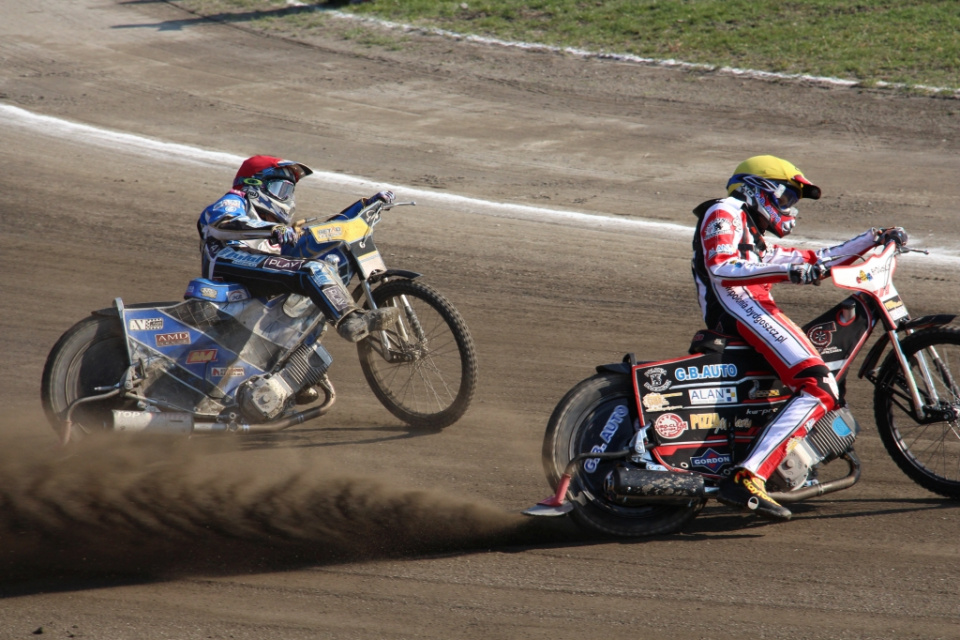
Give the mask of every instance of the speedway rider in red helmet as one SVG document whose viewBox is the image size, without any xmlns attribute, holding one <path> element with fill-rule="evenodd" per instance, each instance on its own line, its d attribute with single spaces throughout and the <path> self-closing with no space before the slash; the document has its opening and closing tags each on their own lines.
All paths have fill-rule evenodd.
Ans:
<svg viewBox="0 0 960 640">
<path fill-rule="evenodd" d="M 803 331 L 778 308 L 770 292 L 774 283 L 817 284 L 828 272 L 821 260 L 839 256 L 852 256 L 832 264 L 848 264 L 873 247 L 891 240 L 905 245 L 908 237 L 902 228 L 871 229 L 838 246 L 816 251 L 787 248 L 765 242 L 764 234 L 769 231 L 781 239 L 790 233 L 796 224 L 796 203 L 803 198 L 818 200 L 822 192 L 791 163 L 771 155 L 752 157 L 738 165 L 728 182 L 726 198 L 704 202 L 693 211 L 699 220 L 694 237 L 693 274 L 706 327 L 723 334 L 739 336 L 766 358 L 786 386 L 796 393 L 767 426 L 746 459 L 739 462 L 719 486 L 718 501 L 750 510 L 770 519 L 788 520 L 792 513 L 767 495 L 764 483 L 786 456 L 790 438 L 804 435 L 825 413 L 838 407 L 839 393 L 835 378 Z"/>
<path fill-rule="evenodd" d="M 232 189 L 202 212 L 197 224 L 201 240 L 203 277 L 244 284 L 253 295 L 262 296 L 293 292 L 310 297 L 342 337 L 352 342 L 358 342 L 374 331 L 393 324 L 399 316 L 399 309 L 390 307 L 364 312 L 355 303 L 337 273 L 325 261 L 296 259 L 282 263 L 267 260 L 269 256 L 287 255 L 296 244 L 300 234 L 294 223 L 294 189 L 299 180 L 314 173 L 306 165 L 271 156 L 259 155 L 244 160 L 235 176 Z M 365 206 L 375 200 L 392 203 L 393 192 L 385 191 L 351 205 L 348 210 Z M 242 231 L 257 230 L 272 232 L 269 239 L 244 239 Z"/>
</svg>

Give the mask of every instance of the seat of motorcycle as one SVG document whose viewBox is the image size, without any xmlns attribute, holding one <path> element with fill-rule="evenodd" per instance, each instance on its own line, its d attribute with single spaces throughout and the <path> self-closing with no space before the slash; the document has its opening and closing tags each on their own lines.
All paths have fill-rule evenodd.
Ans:
<svg viewBox="0 0 960 640">
<path fill-rule="evenodd" d="M 713 352 L 720 353 L 729 345 L 733 344 L 740 345 L 745 343 L 737 337 L 731 336 L 710 330 L 699 330 L 693 337 L 688 353 L 692 354 Z"/>
</svg>

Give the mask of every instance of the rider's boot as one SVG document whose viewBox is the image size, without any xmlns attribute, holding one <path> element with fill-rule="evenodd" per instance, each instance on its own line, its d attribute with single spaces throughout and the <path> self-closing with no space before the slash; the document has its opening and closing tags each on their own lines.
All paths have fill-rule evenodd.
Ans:
<svg viewBox="0 0 960 640">
<path fill-rule="evenodd" d="M 733 469 L 732 474 L 720 482 L 718 486 L 719 491 L 717 497 L 718 501 L 728 505 L 753 511 L 759 515 L 769 519 L 785 521 L 790 519 L 792 515 L 790 511 L 771 498 L 766 492 L 764 479 L 754 475 L 744 468 Z"/>
<path fill-rule="evenodd" d="M 364 339 L 372 332 L 384 329 L 396 323 L 400 317 L 400 309 L 396 307 L 384 307 L 369 311 L 355 311 L 342 318 L 337 327 L 337 331 L 341 337 L 351 342 L 358 342 Z"/>
</svg>

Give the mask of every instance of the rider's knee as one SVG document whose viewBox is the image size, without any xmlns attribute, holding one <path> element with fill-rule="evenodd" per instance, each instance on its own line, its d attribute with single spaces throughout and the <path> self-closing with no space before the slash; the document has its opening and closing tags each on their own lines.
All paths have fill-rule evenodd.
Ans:
<svg viewBox="0 0 960 640">
<path fill-rule="evenodd" d="M 840 406 L 840 392 L 835 378 L 830 370 L 824 365 L 816 365 L 803 370 L 794 376 L 792 387 L 798 391 L 805 392 L 819 400 L 828 411 L 836 409 Z"/>
</svg>

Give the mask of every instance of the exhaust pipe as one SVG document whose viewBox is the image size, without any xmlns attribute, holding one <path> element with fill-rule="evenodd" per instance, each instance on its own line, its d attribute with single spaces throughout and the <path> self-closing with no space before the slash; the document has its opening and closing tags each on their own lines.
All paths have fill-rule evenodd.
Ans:
<svg viewBox="0 0 960 640">
<path fill-rule="evenodd" d="M 320 405 L 272 422 L 260 424 L 236 424 L 232 423 L 195 421 L 193 414 L 182 412 L 158 412 L 119 410 L 113 410 L 113 430 L 118 432 L 143 433 L 170 435 L 190 435 L 194 433 L 264 433 L 280 431 L 323 415 L 329 411 L 336 399 L 336 393 L 331 383 L 325 378 L 317 385 L 324 391 L 325 399 Z"/>
<path fill-rule="evenodd" d="M 113 430 L 119 432 L 135 432 L 170 435 L 190 435 L 194 429 L 194 422 L 193 417 L 190 413 L 170 412 L 153 412 L 141 411 L 113 410 Z"/>
<path fill-rule="evenodd" d="M 652 471 L 622 467 L 617 467 L 608 474 L 604 481 L 604 490 L 607 498 L 614 503 L 626 506 L 635 506 L 651 504 L 688 504 L 692 501 L 706 499 L 704 480 L 701 475 L 692 473 Z"/>
</svg>

